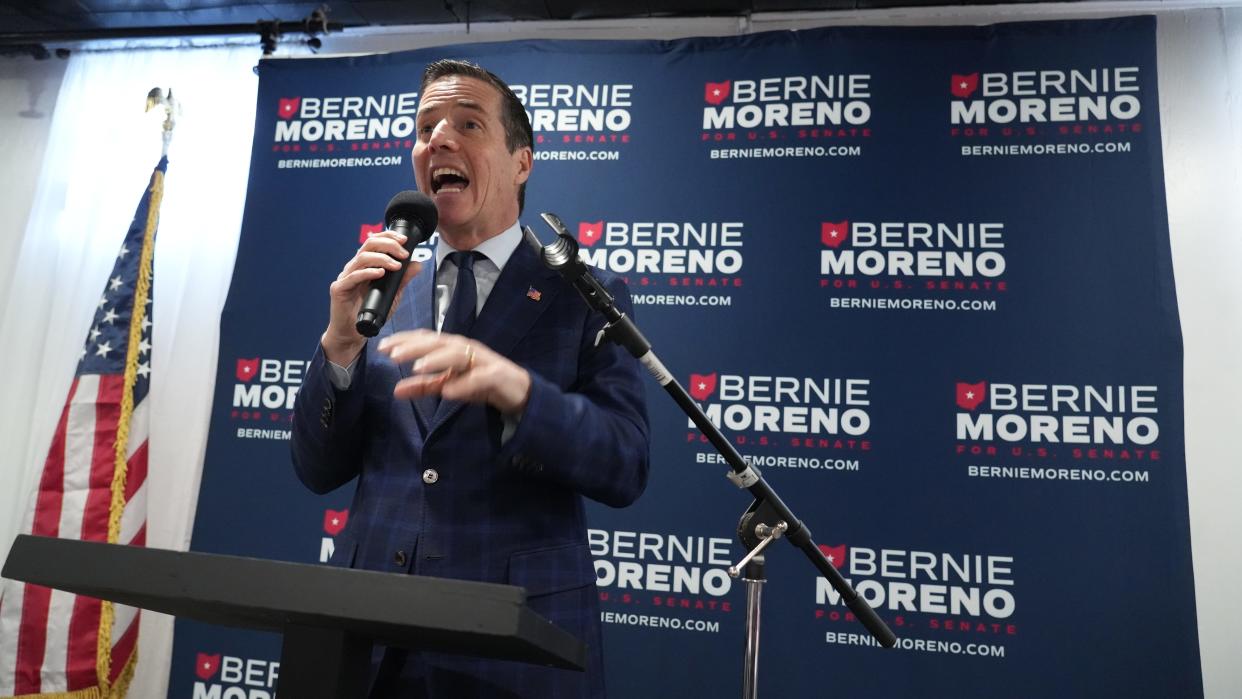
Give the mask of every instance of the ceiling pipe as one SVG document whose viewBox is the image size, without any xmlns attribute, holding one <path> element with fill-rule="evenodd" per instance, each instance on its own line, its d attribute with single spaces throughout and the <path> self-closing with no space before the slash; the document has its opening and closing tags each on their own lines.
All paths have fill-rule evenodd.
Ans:
<svg viewBox="0 0 1242 699">
<path fill-rule="evenodd" d="M 292 21 L 266 22 L 246 24 L 219 24 L 188 26 L 182 25 L 172 26 L 115 28 L 80 31 L 13 33 L 0 33 L 0 46 L 26 46 L 34 44 L 65 44 L 89 41 L 210 36 L 246 35 L 251 34 L 263 37 L 266 31 L 274 28 L 279 35 L 307 34 L 308 25 L 305 20 Z M 338 32 L 348 28 L 364 27 L 334 22 L 329 22 L 324 25 L 314 25 L 321 32 L 325 26 L 327 32 Z"/>
</svg>

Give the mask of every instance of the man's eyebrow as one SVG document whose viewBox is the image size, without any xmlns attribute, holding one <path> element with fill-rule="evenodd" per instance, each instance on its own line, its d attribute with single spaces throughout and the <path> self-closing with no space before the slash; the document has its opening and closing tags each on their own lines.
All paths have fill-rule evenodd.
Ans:
<svg viewBox="0 0 1242 699">
<path fill-rule="evenodd" d="M 485 111 L 481 103 L 473 100 L 463 98 L 447 104 L 441 101 L 433 102 L 423 110 L 424 105 L 420 105 L 419 111 L 433 111 L 448 107 L 459 107 L 469 109 L 473 111 L 483 112 Z"/>
</svg>

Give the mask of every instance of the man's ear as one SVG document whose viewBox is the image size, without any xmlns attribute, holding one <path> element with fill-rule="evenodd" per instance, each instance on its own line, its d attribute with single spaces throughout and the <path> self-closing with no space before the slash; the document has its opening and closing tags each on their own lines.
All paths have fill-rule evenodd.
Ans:
<svg viewBox="0 0 1242 699">
<path fill-rule="evenodd" d="M 519 185 L 524 184 L 530 176 L 533 165 L 533 152 L 531 147 L 521 147 L 512 155 L 517 158 L 518 166 L 514 184 Z"/>
</svg>

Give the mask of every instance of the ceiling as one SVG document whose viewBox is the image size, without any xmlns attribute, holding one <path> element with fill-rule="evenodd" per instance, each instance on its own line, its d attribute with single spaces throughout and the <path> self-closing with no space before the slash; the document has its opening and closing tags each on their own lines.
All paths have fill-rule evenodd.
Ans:
<svg viewBox="0 0 1242 699">
<path fill-rule="evenodd" d="M 798 11 L 834 11 L 894 7 L 987 4 L 1004 4 L 1004 0 L 749 0 L 649 0 L 632 3 L 624 0 L 363 0 L 323 2 L 263 2 L 252 0 L 0 0 L 0 40 L 7 43 L 40 42 L 64 39 L 111 38 L 150 35 L 169 35 L 181 29 L 193 33 L 240 33 L 260 22 L 301 23 L 322 5 L 327 7 L 327 20 L 342 27 L 362 27 L 473 22 L 709 16 Z"/>
</svg>

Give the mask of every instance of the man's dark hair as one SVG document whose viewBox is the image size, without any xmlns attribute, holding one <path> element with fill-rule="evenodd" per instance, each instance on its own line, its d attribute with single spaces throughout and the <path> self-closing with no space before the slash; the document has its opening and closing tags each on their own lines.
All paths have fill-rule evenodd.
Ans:
<svg viewBox="0 0 1242 699">
<path fill-rule="evenodd" d="M 424 94 L 429 84 L 441 79 L 452 76 L 461 76 L 473 78 L 489 84 L 497 90 L 500 95 L 501 109 L 500 119 L 505 129 L 506 146 L 511 154 L 521 147 L 529 147 L 533 150 L 533 136 L 531 124 L 523 105 L 509 86 L 496 75 L 476 64 L 467 61 L 452 59 L 443 59 L 428 64 L 423 74 L 420 90 Z M 519 215 L 524 208 L 525 182 L 518 189 Z"/>
</svg>

